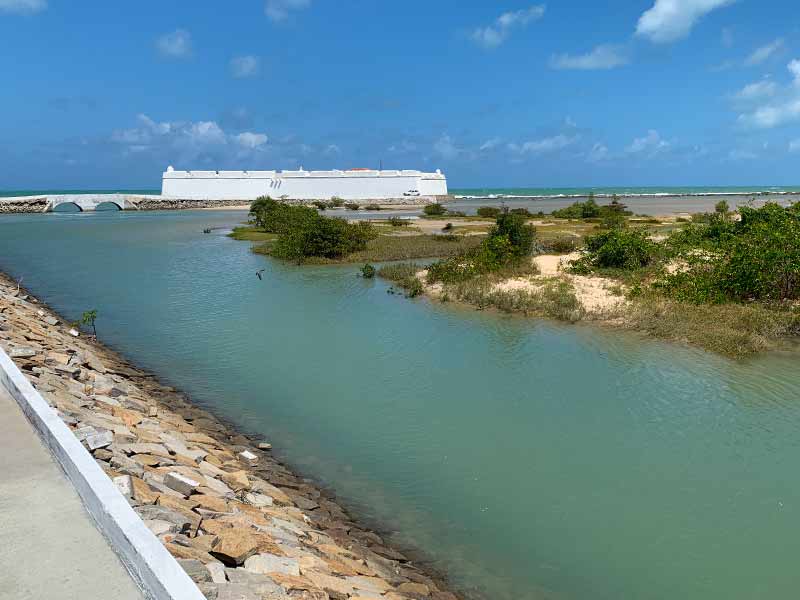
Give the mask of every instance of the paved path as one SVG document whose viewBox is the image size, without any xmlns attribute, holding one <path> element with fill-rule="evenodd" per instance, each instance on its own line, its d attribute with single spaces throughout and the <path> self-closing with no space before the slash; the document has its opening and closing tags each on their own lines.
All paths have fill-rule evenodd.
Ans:
<svg viewBox="0 0 800 600">
<path fill-rule="evenodd" d="M 0 446 L 2 453 L 0 476 L 0 600 L 142 600 L 143 596 L 85 511 L 77 494 L 16 404 L 0 385 Z"/>
</svg>

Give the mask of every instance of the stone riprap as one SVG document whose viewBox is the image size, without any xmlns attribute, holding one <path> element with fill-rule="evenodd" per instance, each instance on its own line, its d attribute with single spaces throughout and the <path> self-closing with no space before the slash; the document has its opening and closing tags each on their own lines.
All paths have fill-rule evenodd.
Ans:
<svg viewBox="0 0 800 600">
<path fill-rule="evenodd" d="M 419 569 L 401 553 L 387 546 L 379 535 L 357 525 L 337 503 L 307 480 L 295 475 L 270 455 L 268 443 L 234 432 L 209 413 L 192 405 L 185 396 L 125 362 L 121 357 L 85 336 L 73 337 L 63 320 L 0 274 L 0 344 L 81 441 L 147 525 L 210 600 L 291 600 L 368 600 L 457 600 L 442 584 Z"/>
<path fill-rule="evenodd" d="M 107 203 L 114 204 L 121 210 L 178 210 L 246 206 L 251 203 L 253 199 L 185 199 L 167 196 L 116 194 L 73 194 L 71 195 L 51 195 L 16 197 L 0 197 L 0 213 L 14 214 L 51 212 L 55 207 L 64 204 L 73 204 L 83 211 L 93 211 L 101 204 Z M 389 202 L 393 205 L 407 205 L 411 206 L 424 205 L 437 199 L 429 197 L 394 198 Z M 301 204 L 306 201 L 294 200 L 286 200 L 286 203 Z M 386 200 L 376 200 L 375 203 L 390 203 Z"/>
</svg>

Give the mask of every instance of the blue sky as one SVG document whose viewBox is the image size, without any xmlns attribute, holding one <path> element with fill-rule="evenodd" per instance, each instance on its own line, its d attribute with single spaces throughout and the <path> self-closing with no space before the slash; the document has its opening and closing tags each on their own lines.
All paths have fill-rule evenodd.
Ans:
<svg viewBox="0 0 800 600">
<path fill-rule="evenodd" d="M 137 1 L 0 0 L 0 68 L 4 83 L 0 101 L 0 189 L 59 187 L 159 187 L 161 173 L 169 163 L 184 169 L 370 167 L 444 169 L 451 187 L 640 185 L 800 185 L 800 2 L 785 0 L 562 0 L 554 2 L 439 0 L 394 2 L 337 0 Z"/>
</svg>

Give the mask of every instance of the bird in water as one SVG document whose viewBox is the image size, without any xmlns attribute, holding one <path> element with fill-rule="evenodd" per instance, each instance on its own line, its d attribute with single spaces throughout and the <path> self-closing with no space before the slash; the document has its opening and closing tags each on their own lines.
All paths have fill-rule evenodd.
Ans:
<svg viewBox="0 0 800 600">
<path fill-rule="evenodd" d="M 261 279 L 262 281 L 262 274 L 265 270 L 266 269 L 262 269 L 258 271 L 257 270 L 256 274 L 260 281 Z"/>
</svg>

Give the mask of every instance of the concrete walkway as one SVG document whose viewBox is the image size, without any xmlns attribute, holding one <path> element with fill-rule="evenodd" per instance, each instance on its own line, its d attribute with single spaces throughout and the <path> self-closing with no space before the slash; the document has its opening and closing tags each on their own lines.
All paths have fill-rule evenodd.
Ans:
<svg viewBox="0 0 800 600">
<path fill-rule="evenodd" d="M 85 511 L 78 496 L 13 399 L 0 387 L 0 450 L 2 454 L 0 474 L 0 600 L 54 599 L 67 600 L 140 600 L 144 597 Z"/>
</svg>

